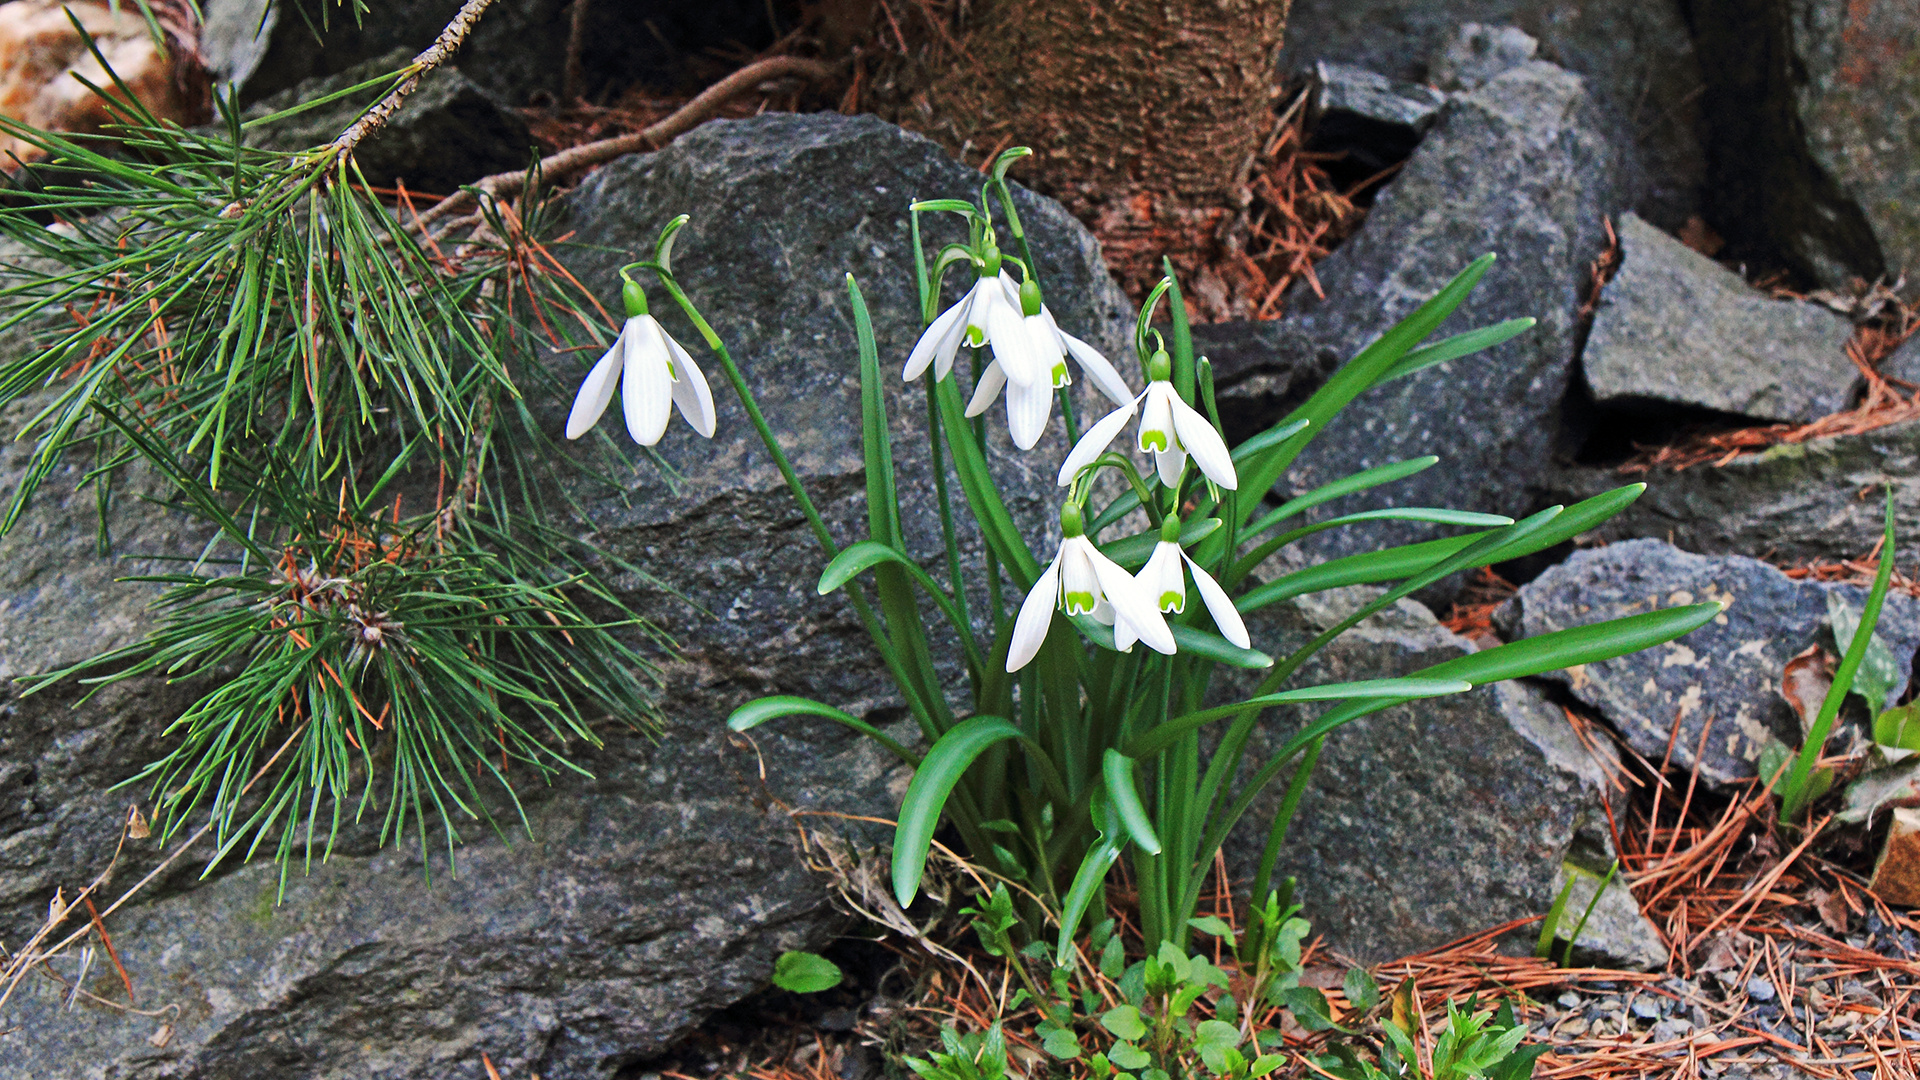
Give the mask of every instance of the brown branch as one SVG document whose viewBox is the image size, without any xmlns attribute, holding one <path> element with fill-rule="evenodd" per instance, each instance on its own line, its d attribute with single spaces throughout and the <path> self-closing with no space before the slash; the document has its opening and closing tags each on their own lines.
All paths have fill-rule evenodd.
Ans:
<svg viewBox="0 0 1920 1080">
<path fill-rule="evenodd" d="M 397 111 L 406 96 L 416 88 L 424 75 L 447 61 L 460 46 L 481 14 L 492 4 L 494 0 L 466 0 L 451 22 L 447 24 L 433 44 L 416 56 L 409 66 L 412 73 L 364 115 L 336 138 L 329 149 L 342 160 L 349 156 L 361 141 L 380 127 Z"/>
<path fill-rule="evenodd" d="M 784 55 L 764 58 L 740 69 L 711 86 L 669 116 L 643 130 L 566 149 L 542 159 L 537 166 L 537 175 L 547 179 L 568 176 L 633 152 L 653 150 L 716 114 L 727 102 L 769 79 L 795 75 L 817 81 L 827 79 L 834 71 L 833 65 L 811 59 Z M 419 229 L 448 214 L 472 204 L 480 193 L 491 199 L 514 197 L 524 188 L 527 177 L 525 170 L 493 174 L 436 204 L 415 218 L 410 228 Z"/>
<path fill-rule="evenodd" d="M 563 70 L 561 102 L 569 104 L 581 97 L 584 75 L 582 57 L 590 0 L 573 0 L 570 12 L 570 25 Z"/>
</svg>

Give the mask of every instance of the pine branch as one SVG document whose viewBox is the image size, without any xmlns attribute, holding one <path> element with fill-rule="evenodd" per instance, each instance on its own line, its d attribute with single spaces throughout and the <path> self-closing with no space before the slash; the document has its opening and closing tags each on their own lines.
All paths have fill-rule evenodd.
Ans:
<svg viewBox="0 0 1920 1080">
<path fill-rule="evenodd" d="M 412 73 L 363 116 L 343 132 L 328 148 L 331 154 L 343 159 L 351 154 L 360 142 L 379 128 L 397 111 L 407 95 L 414 91 L 425 74 L 445 63 L 461 45 L 483 12 L 492 4 L 494 0 L 467 0 L 452 21 L 447 24 L 433 44 L 416 56 L 409 66 Z"/>
</svg>

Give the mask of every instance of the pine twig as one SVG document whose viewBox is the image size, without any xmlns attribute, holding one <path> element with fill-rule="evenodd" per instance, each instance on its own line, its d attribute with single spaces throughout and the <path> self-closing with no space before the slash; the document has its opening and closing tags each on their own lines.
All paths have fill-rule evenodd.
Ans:
<svg viewBox="0 0 1920 1080">
<path fill-rule="evenodd" d="M 572 147 L 541 159 L 536 172 L 546 180 L 571 175 L 630 153 L 655 149 L 714 115 L 731 99 L 769 79 L 794 75 L 817 81 L 826 79 L 834 72 L 834 66 L 817 60 L 784 55 L 763 58 L 738 70 L 708 88 L 671 115 L 641 131 Z M 409 228 L 421 229 L 442 217 L 473 204 L 479 194 L 491 199 L 510 198 L 522 192 L 528 175 L 524 170 L 494 174 L 447 198 L 415 217 Z"/>
<path fill-rule="evenodd" d="M 342 160 L 349 156 L 363 139 L 377 130 L 397 111 L 406 96 L 416 88 L 425 74 L 446 62 L 461 45 L 483 12 L 492 4 L 494 0 L 466 0 L 460 10 L 442 31 L 433 44 L 416 56 L 409 66 L 412 73 L 363 116 L 339 135 L 328 149 Z"/>
</svg>

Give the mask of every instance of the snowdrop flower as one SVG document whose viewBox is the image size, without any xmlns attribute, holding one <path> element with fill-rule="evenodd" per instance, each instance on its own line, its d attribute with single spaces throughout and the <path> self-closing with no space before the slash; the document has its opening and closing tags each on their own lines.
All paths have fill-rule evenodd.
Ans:
<svg viewBox="0 0 1920 1080">
<path fill-rule="evenodd" d="M 1004 358 L 1014 381 L 1024 386 L 1040 379 L 1042 360 L 1034 353 L 1021 308 L 1019 287 L 1001 267 L 1002 258 L 997 248 L 988 246 L 980 274 L 969 292 L 935 319 L 923 332 L 911 351 L 903 372 L 903 380 L 914 381 L 932 364 L 936 381 L 948 378 L 956 354 L 963 343 L 992 346 L 997 362 Z"/>
<path fill-rule="evenodd" d="M 1070 615 L 1090 615 L 1100 622 L 1115 627 L 1116 639 L 1126 651 L 1137 640 L 1166 655 L 1176 651 L 1172 633 L 1149 594 L 1134 577 L 1106 556 L 1084 535 L 1082 513 L 1075 503 L 1063 505 L 1060 515 L 1063 537 L 1055 557 L 1039 576 L 1018 613 L 1010 642 L 1006 671 L 1015 673 L 1032 660 L 1047 637 L 1055 609 L 1062 608 Z"/>
<path fill-rule="evenodd" d="M 589 372 L 577 394 L 564 431 L 567 439 L 576 439 L 594 426 L 609 406 L 618 379 L 626 425 L 631 436 L 639 445 L 653 446 L 662 438 L 674 406 L 697 433 L 710 439 L 715 430 L 716 416 L 709 384 L 686 350 L 670 337 L 647 309 L 646 295 L 638 283 L 627 280 L 622 293 L 628 318 L 617 340 Z"/>
<path fill-rule="evenodd" d="M 1240 648 L 1250 648 L 1250 637 L 1232 601 L 1216 580 L 1197 564 L 1178 543 L 1181 523 L 1170 514 L 1163 523 L 1161 539 L 1136 579 L 1161 612 L 1181 613 L 1185 611 L 1186 595 L 1184 565 L 1222 636 Z M 1122 629 L 1116 625 L 1116 642 L 1121 641 Z"/>
<path fill-rule="evenodd" d="M 1160 481 L 1170 488 L 1178 483 L 1190 454 L 1204 476 L 1220 488 L 1231 490 L 1238 486 L 1230 451 L 1209 421 L 1180 397 L 1171 384 L 1171 363 L 1165 350 L 1158 350 L 1147 362 L 1149 385 L 1142 394 L 1126 402 L 1088 430 L 1063 463 L 1056 482 L 1068 486 L 1079 471 L 1098 457 L 1138 410 L 1140 419 L 1136 445 L 1141 452 L 1153 454 Z"/>
<path fill-rule="evenodd" d="M 1096 387 L 1119 405 L 1131 401 L 1131 392 L 1110 362 L 1087 343 L 1060 330 L 1052 314 L 1041 301 L 1038 286 L 1030 279 L 1016 290 L 1014 298 L 1019 304 L 1023 327 L 1030 340 L 1030 361 L 1042 377 L 1024 384 L 1009 374 L 996 347 L 995 360 L 984 370 L 964 413 L 971 418 L 985 412 L 1005 388 L 1010 435 L 1017 447 L 1027 450 L 1038 442 L 1050 417 L 1053 392 L 1072 383 L 1065 360 L 1071 356 Z"/>
</svg>

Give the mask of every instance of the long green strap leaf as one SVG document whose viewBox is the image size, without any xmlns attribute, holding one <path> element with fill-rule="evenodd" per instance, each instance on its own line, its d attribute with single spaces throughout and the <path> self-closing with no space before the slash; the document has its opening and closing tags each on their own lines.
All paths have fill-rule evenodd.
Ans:
<svg viewBox="0 0 1920 1080">
<path fill-rule="evenodd" d="M 1016 725 L 1000 717 L 978 716 L 959 722 L 941 736 L 915 770 L 899 813 L 892 859 L 892 875 L 896 899 L 903 908 L 909 906 L 917 894 L 934 833 L 948 797 L 974 759 L 989 748 L 1008 739 L 1030 741 Z"/>
<path fill-rule="evenodd" d="M 1243 536 L 1250 537 L 1305 510 L 1339 497 L 1415 475 L 1439 463 L 1439 456 L 1429 455 L 1370 468 L 1337 480 L 1294 498 L 1245 527 Z"/>
<path fill-rule="evenodd" d="M 1161 844 L 1136 788 L 1134 779 L 1135 759 L 1108 747 L 1103 756 L 1102 769 L 1109 799 L 1127 833 L 1140 848 L 1152 856 L 1161 853 Z"/>
<path fill-rule="evenodd" d="M 1265 695 L 1176 717 L 1135 738 L 1124 750 L 1129 758 L 1146 758 L 1158 753 L 1188 732 L 1215 721 L 1237 715 L 1249 707 L 1361 698 L 1392 697 L 1409 700 L 1463 693 L 1473 690 L 1473 683 L 1460 678 L 1394 678 L 1319 685 Z"/>
<path fill-rule="evenodd" d="M 744 732 L 770 720 L 793 715 L 808 715 L 826 718 L 872 738 L 908 765 L 918 766 L 919 757 L 877 728 L 839 709 L 802 697 L 790 695 L 776 695 L 756 699 L 737 708 L 728 718 L 727 725 L 733 731 Z"/>
<path fill-rule="evenodd" d="M 1454 335 L 1439 342 L 1413 350 L 1381 375 L 1374 385 L 1379 386 L 1436 365 L 1460 358 L 1505 342 L 1534 326 L 1537 320 L 1531 317 L 1522 317 Z"/>
</svg>

